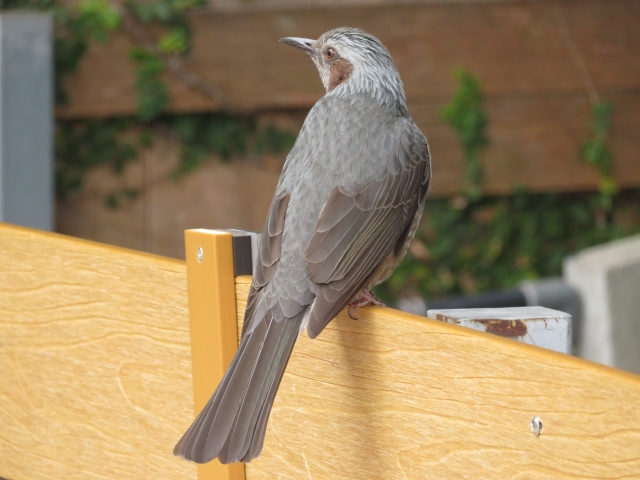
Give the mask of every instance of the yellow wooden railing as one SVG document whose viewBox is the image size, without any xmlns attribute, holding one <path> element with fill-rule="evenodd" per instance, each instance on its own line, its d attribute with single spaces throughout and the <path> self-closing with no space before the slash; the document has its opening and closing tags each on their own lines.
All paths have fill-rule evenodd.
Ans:
<svg viewBox="0 0 640 480">
<path fill-rule="evenodd" d="M 187 263 L 51 234 L 0 224 L 0 477 L 11 479 L 253 479 L 596 478 L 640 478 L 640 380 L 638 376 L 491 335 L 380 307 L 363 309 L 358 322 L 341 315 L 315 340 L 300 336 L 276 398 L 262 455 L 248 465 L 223 466 L 216 462 L 200 468 L 171 455 L 172 447 L 191 422 L 195 412 L 208 398 L 233 354 L 251 278 L 233 276 L 230 234 L 222 232 L 187 231 Z M 534 415 L 543 422 L 543 431 L 537 438 L 529 428 Z"/>
</svg>

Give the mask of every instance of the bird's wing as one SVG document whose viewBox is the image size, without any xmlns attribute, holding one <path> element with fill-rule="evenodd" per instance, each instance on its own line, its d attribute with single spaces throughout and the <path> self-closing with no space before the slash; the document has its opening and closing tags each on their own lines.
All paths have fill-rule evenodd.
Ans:
<svg viewBox="0 0 640 480">
<path fill-rule="evenodd" d="M 284 230 L 286 213 L 290 197 L 288 193 L 284 192 L 278 195 L 275 195 L 269 210 L 263 231 L 258 251 L 258 261 L 254 268 L 252 283 L 249 294 L 246 307 L 242 333 L 242 338 L 250 328 L 255 327 L 254 317 L 253 312 L 260 292 L 264 286 L 266 286 L 273 277 L 277 269 L 277 265 L 281 255 L 282 239 L 282 235 Z"/>
<path fill-rule="evenodd" d="M 430 180 L 430 158 L 426 139 L 411 122 L 400 124 L 401 131 L 390 132 L 377 154 L 383 155 L 387 168 L 383 175 L 368 183 L 336 186 L 330 193 L 323 207 L 310 242 L 305 253 L 307 276 L 319 285 L 307 327 L 308 336 L 315 338 L 324 328 L 352 299 L 367 283 L 380 264 L 392 253 L 398 255 L 407 237 L 410 227 L 418 209 L 424 203 Z"/>
</svg>

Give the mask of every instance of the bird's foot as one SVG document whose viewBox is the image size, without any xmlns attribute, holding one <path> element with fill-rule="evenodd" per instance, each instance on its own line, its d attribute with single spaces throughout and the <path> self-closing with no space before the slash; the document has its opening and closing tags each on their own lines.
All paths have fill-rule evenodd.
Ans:
<svg viewBox="0 0 640 480">
<path fill-rule="evenodd" d="M 378 298 L 369 290 L 363 290 L 362 297 L 358 299 L 351 302 L 348 306 L 348 315 L 351 319 L 356 320 L 360 318 L 354 314 L 357 308 L 369 305 L 386 306 L 383 301 Z"/>
</svg>

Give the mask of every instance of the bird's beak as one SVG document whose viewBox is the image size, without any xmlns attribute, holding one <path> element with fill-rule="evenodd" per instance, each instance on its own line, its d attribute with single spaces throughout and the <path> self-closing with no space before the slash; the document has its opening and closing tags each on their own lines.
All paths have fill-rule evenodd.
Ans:
<svg viewBox="0 0 640 480">
<path fill-rule="evenodd" d="M 313 55 L 317 54 L 317 52 L 313 45 L 316 41 L 310 39 L 295 37 L 285 37 L 280 39 L 280 41 L 287 44 L 302 50 L 308 54 Z"/>
</svg>

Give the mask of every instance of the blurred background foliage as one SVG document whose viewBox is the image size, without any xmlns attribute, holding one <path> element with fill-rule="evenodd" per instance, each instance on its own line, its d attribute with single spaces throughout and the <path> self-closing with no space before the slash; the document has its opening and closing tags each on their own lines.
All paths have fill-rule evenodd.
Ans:
<svg viewBox="0 0 640 480">
<path fill-rule="evenodd" d="M 448 199 L 431 199 L 427 203 L 423 222 L 407 256 L 387 283 L 378 287 L 377 293 L 388 301 L 417 294 L 428 299 L 458 294 L 474 294 L 489 290 L 508 289 L 524 280 L 561 276 L 563 258 L 587 247 L 617 239 L 640 231 L 640 189 L 620 192 L 612 177 L 613 157 L 606 144 L 612 106 L 607 103 L 593 104 L 591 134 L 582 144 L 580 151 L 583 160 L 595 166 L 601 175 L 599 192 L 593 193 L 530 193 L 517 185 L 510 196 L 486 196 L 482 194 L 482 164 L 480 160 L 482 151 L 490 142 L 486 131 L 487 123 L 480 83 L 470 72 L 460 69 L 455 74 L 459 85 L 450 102 L 441 109 L 439 116 L 455 130 L 461 145 L 465 162 L 465 186 L 458 196 Z"/>
<path fill-rule="evenodd" d="M 451 198 L 432 198 L 428 200 L 424 220 L 407 257 L 386 284 L 378 287 L 377 293 L 388 301 L 415 294 L 429 298 L 458 294 L 471 294 L 493 289 L 509 288 L 521 280 L 560 275 L 563 257 L 583 248 L 615 239 L 640 231 L 640 190 L 620 191 L 611 175 L 614 159 L 607 146 L 607 135 L 611 127 L 611 104 L 599 103 L 593 105 L 591 132 L 579 148 L 579 155 L 601 173 L 600 190 L 594 193 L 532 193 L 516 186 L 509 196 L 488 196 L 483 194 L 483 163 L 492 162 L 482 154 L 490 141 L 480 81 L 465 69 L 455 72 L 458 86 L 450 102 L 441 109 L 440 116 L 455 132 L 461 146 L 466 167 L 463 190 Z M 158 131 L 167 132 L 181 143 L 180 161 L 170 177 L 177 179 L 195 169 L 212 156 L 226 162 L 236 155 L 252 152 L 259 154 L 286 152 L 294 143 L 295 133 L 268 125 L 258 128 L 255 116 L 231 112 L 168 115 L 165 111 L 172 101 L 162 77 L 171 60 L 189 54 L 191 33 L 186 14 L 191 9 L 201 6 L 206 0 L 159 0 L 140 3 L 112 3 L 106 0 L 86 0 L 74 7 L 63 7 L 54 0 L 0 0 L 1 10 L 24 9 L 52 11 L 55 19 L 56 101 L 65 102 L 64 77 L 76 70 L 91 41 L 105 42 L 113 31 L 129 28 L 140 41 L 128 54 L 136 66 L 136 86 L 138 93 L 138 115 L 126 118 L 60 121 L 56 125 L 56 193 L 61 200 L 82 188 L 85 174 L 100 165 L 108 165 L 116 175 L 138 157 L 141 150 L 151 146 Z M 108 193 L 104 203 L 112 208 L 138 196 L 135 188 Z M 161 35 L 150 36 L 147 29 L 152 26 Z"/>
<path fill-rule="evenodd" d="M 171 174 L 172 179 L 177 180 L 183 175 L 194 170 L 204 161 L 214 156 L 226 162 L 234 156 L 254 152 L 258 154 L 276 154 L 288 151 L 295 140 L 295 133 L 280 129 L 273 125 L 258 128 L 256 118 L 250 114 L 222 112 L 195 114 L 165 114 L 171 100 L 162 77 L 172 56 L 189 54 L 191 33 L 186 14 L 189 10 L 205 5 L 206 0 L 162 0 L 140 3 L 129 2 L 111 3 L 106 0 L 86 0 L 73 7 L 62 6 L 54 0 L 0 0 L 0 9 L 47 11 L 53 12 L 55 26 L 55 63 L 56 103 L 65 104 L 64 77 L 76 71 L 91 41 L 105 42 L 111 33 L 127 25 L 141 43 L 130 49 L 129 56 L 136 66 L 135 74 L 138 97 L 138 115 L 134 117 L 64 121 L 57 119 L 56 124 L 56 194 L 61 201 L 82 188 L 85 175 L 90 170 L 102 165 L 109 166 L 116 175 L 122 173 L 126 164 L 138 158 L 140 150 L 153 145 L 153 137 L 160 131 L 174 137 L 181 145 L 180 162 Z M 128 199 L 135 199 L 139 194 L 134 188 L 107 193 L 104 204 L 113 209 Z M 157 40 L 147 32 L 148 27 L 157 27 L 163 32 Z"/>
</svg>

